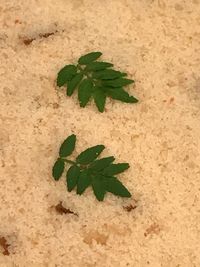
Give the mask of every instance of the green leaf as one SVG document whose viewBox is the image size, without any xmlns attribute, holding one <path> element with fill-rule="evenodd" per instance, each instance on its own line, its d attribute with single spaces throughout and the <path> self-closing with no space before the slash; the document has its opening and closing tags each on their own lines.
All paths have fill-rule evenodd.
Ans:
<svg viewBox="0 0 200 267">
<path fill-rule="evenodd" d="M 59 71 L 57 78 L 57 86 L 61 87 L 62 86 L 72 79 L 75 75 L 77 71 L 77 67 L 74 65 L 67 65 Z"/>
<path fill-rule="evenodd" d="M 93 84 L 91 80 L 87 79 L 86 79 L 82 81 L 78 89 L 78 97 L 80 104 L 81 107 L 85 107 L 86 105 L 89 101 L 92 95 L 93 89 Z"/>
<path fill-rule="evenodd" d="M 81 81 L 83 77 L 83 74 L 81 73 L 77 73 L 72 79 L 71 81 L 67 82 L 67 95 L 70 96 L 72 95 L 75 89 Z"/>
<path fill-rule="evenodd" d="M 108 167 L 104 169 L 103 174 L 108 176 L 112 176 L 123 172 L 129 168 L 130 167 L 128 163 L 121 163 L 117 164 L 112 164 L 108 166 Z"/>
<path fill-rule="evenodd" d="M 77 194 L 81 195 L 91 184 L 91 177 L 89 172 L 87 171 L 89 170 L 85 170 L 81 172 L 78 180 L 77 187 Z"/>
<path fill-rule="evenodd" d="M 92 181 L 92 185 L 93 191 L 97 199 L 97 200 L 102 201 L 103 201 L 106 191 L 105 188 L 104 181 L 101 176 L 95 176 L 97 177 L 93 177 Z"/>
<path fill-rule="evenodd" d="M 74 134 L 68 137 L 67 138 L 62 144 L 60 148 L 60 149 L 59 153 L 60 157 L 66 157 L 72 154 L 73 151 L 75 147 L 76 140 L 76 136 Z"/>
<path fill-rule="evenodd" d="M 93 162 L 90 166 L 90 168 L 96 171 L 100 171 L 102 170 L 111 164 L 115 159 L 115 158 L 111 156 L 112 157 L 108 157 L 97 160 Z"/>
<path fill-rule="evenodd" d="M 134 81 L 129 79 L 121 78 L 119 78 L 117 79 L 105 81 L 103 82 L 103 86 L 118 87 L 122 87 L 128 85 L 132 83 L 134 83 Z"/>
<path fill-rule="evenodd" d="M 113 64 L 106 62 L 100 62 L 96 61 L 98 62 L 92 62 L 87 65 L 86 70 L 91 71 L 103 70 L 105 69 L 113 66 Z"/>
<path fill-rule="evenodd" d="M 62 174 L 64 170 L 64 162 L 62 160 L 58 159 L 55 163 L 53 167 L 52 172 L 53 177 L 56 181 L 59 180 L 62 175 Z"/>
<path fill-rule="evenodd" d="M 93 73 L 93 78 L 97 79 L 106 80 L 110 80 L 115 79 L 120 77 L 128 75 L 125 73 L 123 73 L 119 71 L 116 71 L 112 69 L 105 69 L 107 70 L 97 71 Z"/>
<path fill-rule="evenodd" d="M 103 53 L 96 51 L 98 52 L 92 52 L 82 56 L 78 60 L 77 66 L 73 65 L 67 65 L 59 71 L 57 79 L 57 85 L 60 87 L 64 85 L 67 85 L 66 95 L 72 96 L 77 87 L 78 89 L 78 96 L 80 107 L 85 107 L 92 97 L 93 98 L 99 112 L 104 112 L 105 108 L 106 101 L 106 97 L 108 96 L 114 99 L 119 100 L 126 103 L 136 103 L 139 101 L 134 97 L 129 95 L 122 87 L 125 86 L 134 82 L 135 81 L 126 78 L 127 74 L 116 70 L 112 68 L 114 64 L 107 62 L 101 61 L 97 61 L 102 54 Z"/>
<path fill-rule="evenodd" d="M 112 89 L 108 89 L 107 91 L 107 95 L 116 100 L 119 100 L 126 103 L 137 103 L 138 101 L 135 97 L 131 96 L 122 88 L 114 88 Z"/>
<path fill-rule="evenodd" d="M 80 57 L 78 61 L 78 63 L 82 65 L 86 65 L 91 62 L 92 62 L 100 57 L 102 54 L 101 52 L 92 52 L 90 53 L 89 53 L 85 55 Z"/>
<path fill-rule="evenodd" d="M 95 103 L 99 111 L 99 112 L 103 112 L 105 108 L 106 99 L 106 95 L 103 90 L 97 89 L 94 91 L 94 95 L 93 93 Z"/>
<path fill-rule="evenodd" d="M 105 146 L 103 145 L 98 145 L 87 149 L 80 154 L 76 159 L 77 163 L 84 165 L 86 165 L 94 161 L 100 154 L 105 148 Z"/>
<path fill-rule="evenodd" d="M 126 197 L 130 197 L 131 195 L 127 188 L 114 176 L 129 168 L 129 164 L 125 163 L 113 164 L 115 158 L 111 156 L 99 159 L 97 158 L 105 148 L 103 145 L 99 145 L 88 148 L 84 151 L 78 155 L 75 162 L 69 159 L 58 158 L 54 165 L 52 169 L 52 174 L 55 180 L 59 180 L 62 175 L 65 168 L 65 162 L 71 163 L 71 167 L 68 170 L 66 176 L 66 182 L 68 191 L 71 192 L 77 186 L 76 192 L 81 195 L 89 186 L 92 186 L 94 193 L 98 201 L 103 201 L 105 194 L 107 191 L 119 196 Z M 76 139 L 76 135 L 71 135 L 64 141 L 60 148 L 59 154 L 64 157 L 70 155 L 73 151 L 75 147 Z"/>
<path fill-rule="evenodd" d="M 123 197 L 131 197 L 131 194 L 127 189 L 118 179 L 114 177 L 111 177 L 106 180 L 106 184 L 105 186 L 107 191 L 114 194 L 115 195 Z"/>
<path fill-rule="evenodd" d="M 66 179 L 67 181 L 67 187 L 69 192 L 71 192 L 77 184 L 80 172 L 80 168 L 78 166 L 74 165 L 70 167 L 67 173 Z"/>
</svg>

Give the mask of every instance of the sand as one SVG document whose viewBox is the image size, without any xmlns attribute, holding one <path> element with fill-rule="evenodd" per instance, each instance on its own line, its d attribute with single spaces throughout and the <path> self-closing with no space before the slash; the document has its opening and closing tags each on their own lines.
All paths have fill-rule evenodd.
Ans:
<svg viewBox="0 0 200 267">
<path fill-rule="evenodd" d="M 42 0 L 0 0 L 0 131 L 0 267 L 147 267 L 200 267 L 200 144 L 199 140 L 200 126 L 200 0 L 101 0 Z M 104 144 L 106 148 L 104 155 L 114 155 L 118 162 L 129 162 L 131 168 L 119 177 L 134 196 L 130 199 L 122 199 L 107 193 L 104 203 L 98 202 L 90 189 L 82 196 L 67 192 L 64 177 L 58 182 L 52 181 L 51 168 L 57 156 L 59 147 L 63 140 L 72 133 L 76 134 L 78 139 L 75 155 L 91 145 Z M 138 104 L 130 105 L 108 100 L 105 113 L 100 114 L 92 102 L 85 110 L 79 107 L 76 95 L 67 98 L 64 90 L 58 89 L 55 84 L 57 72 L 66 64 L 75 63 L 79 56 L 90 51 L 102 51 L 104 60 L 111 61 L 117 69 L 128 72 L 130 78 L 135 79 L 135 86 L 129 86 L 128 91 L 140 100 Z M 65 208 L 69 209 L 78 215 L 56 213 L 55 206 L 61 201 Z M 136 207 L 131 210 L 127 209 L 130 205 Z"/>
</svg>

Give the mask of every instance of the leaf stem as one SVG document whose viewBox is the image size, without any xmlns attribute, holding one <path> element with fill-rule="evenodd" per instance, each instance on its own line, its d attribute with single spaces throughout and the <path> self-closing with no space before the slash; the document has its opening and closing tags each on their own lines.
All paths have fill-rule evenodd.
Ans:
<svg viewBox="0 0 200 267">
<path fill-rule="evenodd" d="M 94 86 L 98 86 L 99 85 L 99 81 L 95 79 L 94 80 L 91 76 L 91 72 L 90 74 L 86 69 L 87 68 L 83 69 L 82 68 L 78 63 L 77 67 L 81 72 L 82 74 L 83 72 L 83 76 L 84 74 L 87 78 L 87 79 L 91 80 L 94 85 Z"/>
<path fill-rule="evenodd" d="M 59 159 L 72 165 L 77 165 L 76 162 L 66 159 L 60 158 Z"/>
<path fill-rule="evenodd" d="M 85 72 L 84 71 L 80 65 L 78 63 L 77 67 L 81 72 Z"/>
</svg>

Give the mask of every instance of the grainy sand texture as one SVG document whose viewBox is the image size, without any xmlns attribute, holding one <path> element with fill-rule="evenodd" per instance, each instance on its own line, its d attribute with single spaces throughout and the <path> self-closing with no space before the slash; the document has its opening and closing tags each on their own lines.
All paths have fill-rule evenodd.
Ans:
<svg viewBox="0 0 200 267">
<path fill-rule="evenodd" d="M 200 0 L 65 0 L 0 0 L 0 194 L 0 267 L 162 267 L 200 267 L 200 262 L 200 75 Z M 107 194 L 104 202 L 98 202 L 90 189 L 82 196 L 67 192 L 64 177 L 58 183 L 52 179 L 51 168 L 57 156 L 59 147 L 63 140 L 72 133 L 76 134 L 78 140 L 75 155 L 89 146 L 100 144 L 106 145 L 105 156 L 114 155 L 118 162 L 129 162 L 131 168 L 118 177 L 133 194 L 132 199 L 123 199 Z M 127 72 L 129 77 L 135 79 L 135 86 L 129 86 L 127 90 L 141 101 L 137 104 L 125 104 L 115 101 L 108 100 L 105 113 L 99 114 L 93 103 L 83 109 L 78 106 L 77 94 L 67 98 L 64 90 L 57 89 L 55 83 L 57 72 L 66 64 L 75 63 L 80 55 L 92 51 L 103 51 L 102 59 L 113 63 L 116 69 Z M 61 202 L 64 207 L 78 215 L 59 213 L 54 207 Z M 136 208 L 130 210 L 130 205 Z"/>
</svg>

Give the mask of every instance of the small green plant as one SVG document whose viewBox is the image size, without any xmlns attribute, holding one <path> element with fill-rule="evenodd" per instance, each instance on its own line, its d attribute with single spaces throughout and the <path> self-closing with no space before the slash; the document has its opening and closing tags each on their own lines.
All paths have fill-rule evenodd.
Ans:
<svg viewBox="0 0 200 267">
<path fill-rule="evenodd" d="M 70 96 L 74 93 L 75 89 L 78 88 L 78 96 L 79 102 L 81 107 L 85 107 L 92 97 L 93 97 L 96 105 L 99 111 L 103 112 L 105 108 L 106 97 L 110 97 L 113 99 L 128 103 L 136 103 L 139 101 L 134 97 L 129 95 L 123 88 L 125 86 L 130 84 L 135 81 L 125 78 L 124 77 L 128 74 L 112 69 L 113 64 L 107 62 L 97 61 L 97 59 L 103 54 L 100 52 L 92 52 L 79 58 L 77 65 L 67 65 L 60 70 L 57 77 L 57 86 L 61 87 L 63 86 L 67 86 L 67 95 Z"/>
<path fill-rule="evenodd" d="M 98 157 L 105 148 L 103 145 L 99 145 L 91 147 L 87 149 L 78 155 L 74 161 L 67 157 L 71 155 L 75 148 L 76 140 L 76 135 L 71 135 L 63 142 L 60 148 L 59 153 L 59 157 L 56 161 L 54 165 L 52 171 L 52 175 L 57 182 L 61 177 L 65 169 L 65 165 L 69 167 L 66 174 L 66 178 L 67 188 L 70 193 L 76 186 L 76 191 L 79 195 L 83 194 L 86 189 L 91 186 L 96 197 L 99 201 L 103 201 L 106 192 L 112 193 L 115 195 L 123 197 L 131 197 L 130 192 L 126 188 L 115 176 L 116 175 L 123 172 L 130 167 L 128 163 L 122 163 L 114 164 L 115 157 L 108 157 L 97 159 Z"/>
</svg>

